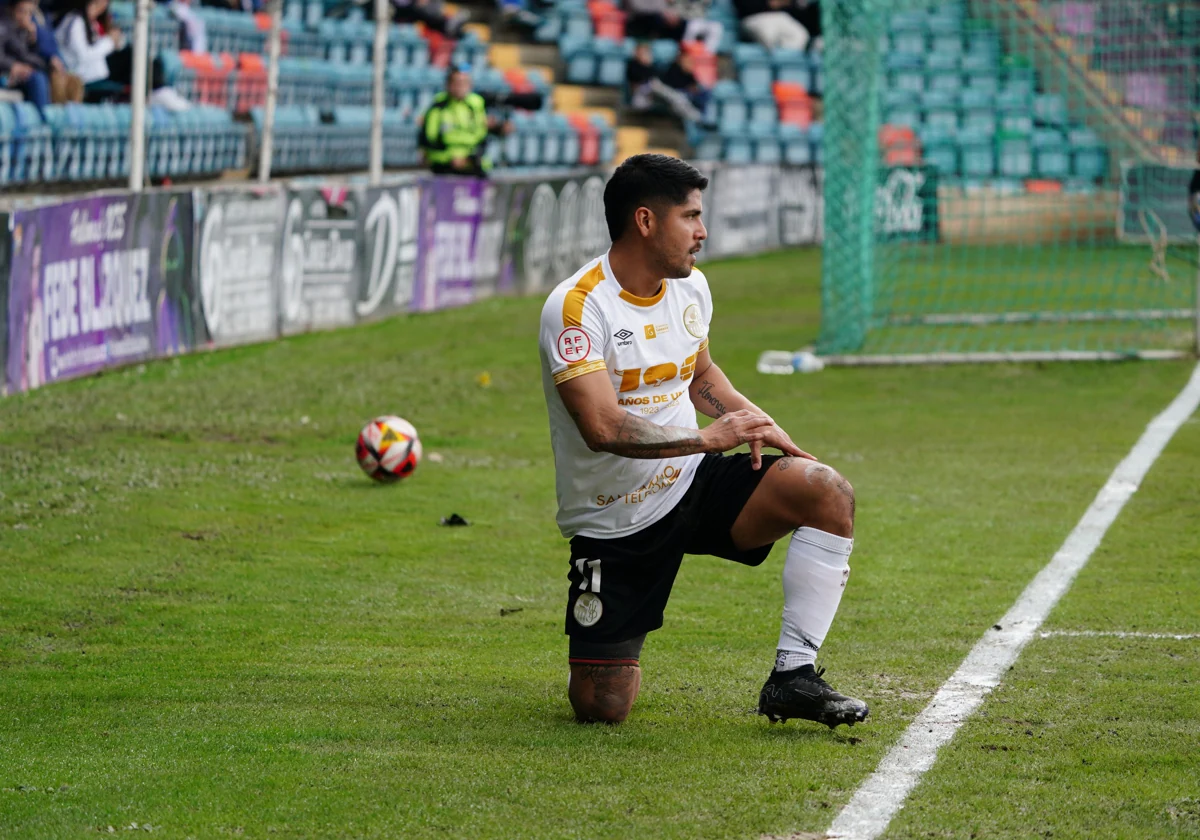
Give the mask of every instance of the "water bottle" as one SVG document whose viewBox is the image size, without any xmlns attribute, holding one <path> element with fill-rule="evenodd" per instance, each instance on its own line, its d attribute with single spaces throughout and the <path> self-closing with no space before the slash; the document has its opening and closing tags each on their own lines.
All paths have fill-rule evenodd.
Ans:
<svg viewBox="0 0 1200 840">
<path fill-rule="evenodd" d="M 792 354 L 791 361 L 793 370 L 803 373 L 809 373 L 818 372 L 824 369 L 825 363 L 817 355 L 810 351 L 806 350 L 802 350 Z"/>
</svg>

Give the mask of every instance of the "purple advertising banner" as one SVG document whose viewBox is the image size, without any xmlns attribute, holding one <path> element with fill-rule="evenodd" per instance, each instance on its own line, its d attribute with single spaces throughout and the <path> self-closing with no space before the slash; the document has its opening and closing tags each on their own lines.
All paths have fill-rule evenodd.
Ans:
<svg viewBox="0 0 1200 840">
<path fill-rule="evenodd" d="M 483 195 L 486 185 L 482 180 L 465 178 L 426 179 L 422 184 L 421 199 L 420 252 L 424 258 L 419 261 L 411 309 L 415 311 L 429 311 L 467 304 L 475 299 L 475 247 L 483 210 Z"/>
<path fill-rule="evenodd" d="M 192 345 L 190 315 L 191 197 L 184 193 L 155 193 L 139 196 L 99 196 L 12 214 L 12 256 L 8 311 L 9 355 L 5 372 L 10 392 L 27 390 L 54 381 L 84 375 L 112 366 L 191 350 Z"/>
</svg>

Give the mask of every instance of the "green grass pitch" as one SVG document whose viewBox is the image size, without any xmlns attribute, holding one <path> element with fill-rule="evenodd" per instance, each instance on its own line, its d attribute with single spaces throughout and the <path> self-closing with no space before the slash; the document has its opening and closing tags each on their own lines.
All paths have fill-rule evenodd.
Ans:
<svg viewBox="0 0 1200 840">
<path fill-rule="evenodd" d="M 800 722 L 774 727 L 751 713 L 778 635 L 782 546 L 757 570 L 700 557 L 685 561 L 663 628 L 645 646 L 643 697 L 621 727 L 576 726 L 566 701 L 566 642 L 562 629 L 568 553 L 553 524 L 553 476 L 535 344 L 540 300 L 493 300 L 463 309 L 147 365 L 0 401 L 0 837 L 69 838 L 148 830 L 155 837 L 743 838 L 819 835 L 974 643 L 1058 548 L 1116 464 L 1189 376 L 1188 362 L 825 371 L 817 376 L 765 377 L 753 371 L 760 350 L 797 348 L 817 335 L 819 252 L 805 251 L 707 265 L 716 301 L 712 352 L 737 385 L 788 429 L 799 445 L 839 468 L 857 486 L 859 518 L 850 584 L 822 659 L 835 685 L 872 703 L 868 724 L 835 732 Z M 1200 640 L 1058 636 L 1034 641 L 981 710 L 955 737 L 889 829 L 887 837 L 1200 837 Z M 1200 423 L 1193 417 L 1164 454 L 1045 629 L 1200 633 Z M 407 416 L 423 434 L 427 458 L 411 481 L 376 487 L 358 472 L 351 445 L 362 422 L 381 412 Z M 456 511 L 473 525 L 442 529 L 437 520 Z"/>
</svg>

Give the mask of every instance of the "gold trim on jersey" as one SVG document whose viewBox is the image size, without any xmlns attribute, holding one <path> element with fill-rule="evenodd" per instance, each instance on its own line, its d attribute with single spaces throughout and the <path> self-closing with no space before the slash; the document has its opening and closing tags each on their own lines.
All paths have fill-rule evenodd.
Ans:
<svg viewBox="0 0 1200 840">
<path fill-rule="evenodd" d="M 662 300 L 666 293 L 668 281 L 664 278 L 658 292 L 653 297 L 638 297 L 623 289 L 618 296 L 625 301 L 641 307 L 649 307 L 653 306 Z"/>
<path fill-rule="evenodd" d="M 559 385 L 574 378 L 590 373 L 600 371 L 607 371 L 605 360 L 596 360 L 573 363 L 566 369 L 552 376 L 555 385 Z"/>
<path fill-rule="evenodd" d="M 702 340 L 700 344 L 697 352 L 703 352 L 709 345 L 709 340 L 707 337 Z"/>
<path fill-rule="evenodd" d="M 587 296 L 601 282 L 605 279 L 602 262 L 598 262 L 596 266 L 581 277 L 574 288 L 566 293 L 563 304 L 563 328 L 576 327 L 583 327 L 581 322 L 584 307 Z"/>
</svg>

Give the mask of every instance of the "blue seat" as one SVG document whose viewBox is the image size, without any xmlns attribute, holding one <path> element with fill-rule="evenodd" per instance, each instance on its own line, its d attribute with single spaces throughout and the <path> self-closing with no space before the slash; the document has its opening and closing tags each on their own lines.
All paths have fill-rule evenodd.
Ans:
<svg viewBox="0 0 1200 840">
<path fill-rule="evenodd" d="M 597 64 L 597 57 L 589 38 L 565 37 L 559 41 L 560 53 L 566 65 L 566 73 L 567 81 L 574 84 L 590 85 L 596 80 Z"/>
<path fill-rule="evenodd" d="M 923 124 L 952 135 L 959 129 L 959 113 L 956 94 L 940 90 L 929 90 L 922 95 Z"/>
<path fill-rule="evenodd" d="M 1039 177 L 1057 179 L 1063 179 L 1069 176 L 1071 171 L 1071 161 L 1066 139 L 1062 132 L 1055 129 L 1039 129 L 1034 131 L 1031 141 L 1034 157 L 1034 170 Z"/>
<path fill-rule="evenodd" d="M 994 134 L 997 127 L 996 112 L 993 96 L 987 93 L 970 89 L 965 89 L 959 93 L 959 104 L 960 112 L 959 127 L 964 130 L 971 129 L 980 129 L 989 134 Z"/>
<path fill-rule="evenodd" d="M 771 60 L 767 51 L 758 44 L 739 44 L 734 51 L 734 59 L 738 69 L 738 79 L 748 94 L 761 93 L 769 93 L 774 79 Z"/>
<path fill-rule="evenodd" d="M 1010 178 L 1018 178 L 1022 179 L 1030 177 L 1033 172 L 1033 153 L 1029 135 L 1017 132 L 1002 132 L 997 135 L 996 143 L 997 153 L 997 171 L 999 175 Z"/>
<path fill-rule="evenodd" d="M 722 130 L 723 148 L 723 158 L 726 162 L 733 163 L 748 164 L 753 162 L 754 152 L 754 144 L 749 134 L 743 130 L 731 131 Z"/>
<path fill-rule="evenodd" d="M 692 143 L 695 158 L 699 160 L 720 160 L 722 153 L 722 136 L 715 132 L 706 132 L 701 135 L 697 141 Z"/>
<path fill-rule="evenodd" d="M 927 44 L 926 36 L 927 26 L 927 20 L 925 15 L 919 12 L 897 12 L 892 14 L 889 23 L 889 30 L 891 38 L 891 49 L 898 53 L 904 54 L 921 55 L 926 52 Z"/>
<path fill-rule="evenodd" d="M 963 128 L 956 137 L 959 155 L 959 171 L 964 177 L 989 178 L 995 173 L 995 145 L 994 132 Z"/>
<path fill-rule="evenodd" d="M 808 134 L 814 164 L 823 164 L 823 123 L 815 123 L 808 128 Z"/>
<path fill-rule="evenodd" d="M 919 133 L 922 149 L 922 156 L 924 161 L 935 168 L 942 177 L 953 177 L 959 173 L 958 154 L 958 146 L 953 132 L 949 132 L 932 125 L 926 125 Z"/>
<path fill-rule="evenodd" d="M 805 165 L 811 163 L 813 158 L 811 146 L 806 132 L 799 126 L 783 122 L 779 127 L 779 137 L 783 162 L 793 165 Z"/>
<path fill-rule="evenodd" d="M 753 124 L 774 126 L 778 121 L 778 113 L 775 101 L 771 96 L 757 95 L 748 99 L 748 121 Z"/>
<path fill-rule="evenodd" d="M 777 126 L 773 123 L 751 123 L 748 130 L 754 148 L 753 153 L 753 162 L 761 164 L 779 164 L 782 159 L 781 148 L 777 132 Z"/>
<path fill-rule="evenodd" d="M 1003 91 L 996 97 L 996 107 L 1000 130 L 1027 133 L 1032 132 L 1033 124 L 1031 98 L 1022 92 Z"/>
<path fill-rule="evenodd" d="M 886 57 L 885 63 L 890 88 L 896 90 L 907 90 L 919 93 L 924 91 L 925 83 L 924 58 L 919 55 L 900 53 L 894 53 Z"/>
<path fill-rule="evenodd" d="M 774 69 L 775 80 L 801 84 L 807 90 L 811 89 L 811 72 L 808 55 L 804 51 L 794 50 L 780 50 L 775 50 L 771 55 Z"/>
<path fill-rule="evenodd" d="M 1070 131 L 1067 137 L 1071 158 L 1071 172 L 1078 179 L 1094 180 L 1103 178 L 1107 172 L 1107 151 L 1101 140 L 1090 128 L 1075 128 Z"/>
<path fill-rule="evenodd" d="M 908 126 L 915 129 L 922 123 L 921 95 L 909 90 L 888 90 L 883 93 L 882 111 L 884 124 Z"/>
<path fill-rule="evenodd" d="M 1066 103 L 1062 96 L 1055 94 L 1040 94 L 1035 97 L 1033 103 L 1033 115 L 1037 124 L 1042 126 L 1065 127 L 1068 121 Z"/>
<path fill-rule="evenodd" d="M 626 59 L 624 47 L 621 43 L 607 39 L 597 39 L 594 43 L 596 50 L 597 67 L 596 74 L 597 83 L 604 86 L 619 87 L 625 83 Z"/>
</svg>

